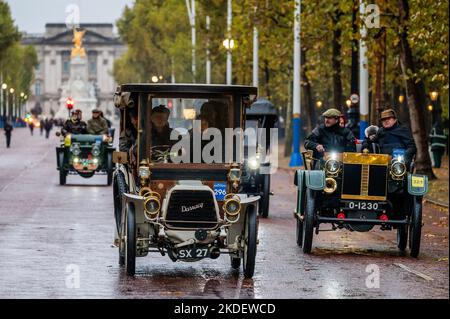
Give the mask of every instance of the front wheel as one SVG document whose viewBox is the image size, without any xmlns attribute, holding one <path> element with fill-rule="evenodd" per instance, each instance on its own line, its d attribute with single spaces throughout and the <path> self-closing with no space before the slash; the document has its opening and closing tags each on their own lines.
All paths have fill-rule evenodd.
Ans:
<svg viewBox="0 0 450 319">
<path fill-rule="evenodd" d="M 245 278 L 252 278 L 254 273 L 256 256 L 257 246 L 257 217 L 255 211 L 254 206 L 249 206 L 246 212 L 244 224 L 243 245 L 244 249 L 243 258 L 243 269 Z"/>
<path fill-rule="evenodd" d="M 303 252 L 309 254 L 312 249 L 313 236 L 314 228 L 314 222 L 316 211 L 315 199 L 313 193 L 312 189 L 307 189 L 306 198 L 306 207 L 302 224 L 303 224 L 303 237 L 302 244 Z"/>
<path fill-rule="evenodd" d="M 65 169 L 64 168 L 64 154 L 65 153 L 61 152 L 58 154 L 59 166 L 59 181 L 60 185 L 65 185 L 66 183 L 67 173 Z"/>
<path fill-rule="evenodd" d="M 299 216 L 296 216 L 296 237 L 297 245 L 300 247 L 302 247 L 303 243 L 303 223 Z"/>
<path fill-rule="evenodd" d="M 128 204 L 126 215 L 126 222 L 124 226 L 126 227 L 125 253 L 125 262 L 126 272 L 128 276 L 135 276 L 136 247 L 136 233 L 135 216 L 135 212 L 133 204 Z"/>
<path fill-rule="evenodd" d="M 409 241 L 410 255 L 415 258 L 419 256 L 421 238 L 422 218 L 422 198 L 418 196 L 413 196 L 412 200 L 412 204 L 410 210 L 411 216 L 410 214 Z"/>
<path fill-rule="evenodd" d="M 262 186 L 262 190 L 263 192 L 259 207 L 259 215 L 264 218 L 267 218 L 269 214 L 270 194 L 270 174 L 264 174 Z"/>
</svg>

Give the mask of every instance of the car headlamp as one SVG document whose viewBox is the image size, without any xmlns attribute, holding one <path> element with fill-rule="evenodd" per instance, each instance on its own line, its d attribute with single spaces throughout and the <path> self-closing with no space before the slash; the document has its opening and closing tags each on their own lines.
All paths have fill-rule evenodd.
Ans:
<svg viewBox="0 0 450 319">
<path fill-rule="evenodd" d="M 325 162 L 325 168 L 326 172 L 330 174 L 334 174 L 338 173 L 338 172 L 340 168 L 340 163 L 338 160 L 331 158 Z"/>
<path fill-rule="evenodd" d="M 70 150 L 72 154 L 76 156 L 80 155 L 81 151 L 80 147 L 78 143 L 74 143 L 70 146 Z"/>
<path fill-rule="evenodd" d="M 254 170 L 259 168 L 260 166 L 260 161 L 258 157 L 253 157 L 248 160 L 248 164 L 249 168 Z"/>
<path fill-rule="evenodd" d="M 91 150 L 93 156 L 99 156 L 100 154 L 100 149 L 96 144 L 94 147 L 93 145 L 92 152 Z"/>
<path fill-rule="evenodd" d="M 142 179 L 146 179 L 150 177 L 150 171 L 149 167 L 145 166 L 140 166 L 138 172 L 139 177 Z"/>
<path fill-rule="evenodd" d="M 239 182 L 240 180 L 241 174 L 241 170 L 238 168 L 231 168 L 229 172 L 228 177 L 231 182 Z"/>
<path fill-rule="evenodd" d="M 403 162 L 399 161 L 395 161 L 391 166 L 391 173 L 393 177 L 398 178 L 402 177 L 406 172 L 406 166 Z"/>
<path fill-rule="evenodd" d="M 94 158 L 93 161 L 94 164 L 98 164 L 99 161 L 98 158 Z"/>
<path fill-rule="evenodd" d="M 158 198 L 154 196 L 149 196 L 144 202 L 144 208 L 145 212 L 148 216 L 151 219 L 155 218 L 158 213 L 159 213 L 160 209 L 160 202 Z"/>
</svg>

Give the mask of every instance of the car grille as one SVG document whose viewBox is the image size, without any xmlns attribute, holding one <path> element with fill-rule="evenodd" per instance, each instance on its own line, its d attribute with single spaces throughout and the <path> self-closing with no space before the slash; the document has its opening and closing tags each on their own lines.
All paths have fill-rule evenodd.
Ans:
<svg viewBox="0 0 450 319">
<path fill-rule="evenodd" d="M 207 229 L 216 228 L 218 220 L 214 202 L 213 194 L 209 191 L 176 190 L 174 190 L 171 194 L 168 205 L 166 216 L 166 225 L 170 228 L 205 228 Z"/>
<path fill-rule="evenodd" d="M 378 158 L 370 160 L 363 157 L 361 158 L 350 158 L 347 163 L 344 155 L 343 166 L 343 175 L 341 195 L 342 199 L 377 200 L 386 200 L 387 190 L 388 166 L 388 159 Z M 359 159 L 362 163 L 356 163 Z M 371 165 L 371 162 L 376 164 Z"/>
</svg>

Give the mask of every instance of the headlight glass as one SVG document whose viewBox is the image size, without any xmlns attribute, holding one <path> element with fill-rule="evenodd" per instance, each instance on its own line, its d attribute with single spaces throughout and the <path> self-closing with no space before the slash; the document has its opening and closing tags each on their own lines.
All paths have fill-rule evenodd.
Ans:
<svg viewBox="0 0 450 319">
<path fill-rule="evenodd" d="M 255 170 L 253 169 L 258 169 L 260 166 L 260 162 L 258 158 L 252 158 L 248 160 L 248 164 L 249 168 Z"/>
<path fill-rule="evenodd" d="M 155 198 L 150 198 L 146 200 L 144 204 L 145 211 L 152 215 L 158 213 L 160 209 L 160 205 L 159 201 Z"/>
<path fill-rule="evenodd" d="M 100 154 L 100 148 L 98 146 L 94 146 L 92 149 L 92 155 L 95 156 L 99 156 Z"/>
<path fill-rule="evenodd" d="M 337 173 L 339 171 L 340 167 L 340 162 L 334 159 L 329 159 L 325 164 L 325 169 L 328 173 L 333 174 Z"/>
<path fill-rule="evenodd" d="M 144 166 L 140 166 L 139 169 L 139 177 L 142 178 L 149 178 L 150 174 L 150 172 L 149 167 Z"/>
<path fill-rule="evenodd" d="M 229 199 L 225 204 L 225 205 L 224 209 L 227 214 L 233 216 L 239 213 L 240 211 L 240 202 L 234 199 Z"/>
<path fill-rule="evenodd" d="M 81 151 L 80 147 L 78 143 L 75 143 L 70 146 L 70 151 L 71 151 L 73 155 L 78 156 L 81 152 Z"/>
<path fill-rule="evenodd" d="M 402 162 L 397 161 L 392 164 L 391 169 L 393 175 L 398 177 L 403 175 L 406 171 L 406 167 L 404 163 Z"/>
</svg>

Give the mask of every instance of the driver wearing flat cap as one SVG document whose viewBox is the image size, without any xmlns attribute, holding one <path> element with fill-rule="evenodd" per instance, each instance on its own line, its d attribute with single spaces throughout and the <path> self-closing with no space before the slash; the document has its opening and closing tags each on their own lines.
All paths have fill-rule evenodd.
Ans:
<svg viewBox="0 0 450 319">
<path fill-rule="evenodd" d="M 88 134 L 99 135 L 108 134 L 108 124 L 106 120 L 102 117 L 100 116 L 102 112 L 98 109 L 93 109 L 92 112 L 92 117 L 87 123 L 87 130 Z"/>
<path fill-rule="evenodd" d="M 324 118 L 324 124 L 321 124 L 312 131 L 310 135 L 306 139 L 304 145 L 306 149 L 314 151 L 314 158 L 322 158 L 325 152 L 335 151 L 339 153 L 344 152 L 355 152 L 356 150 L 355 138 L 351 130 L 345 127 L 341 127 L 339 124 L 339 119 L 342 115 L 339 110 L 332 108 L 325 111 L 322 115 Z"/>
</svg>

